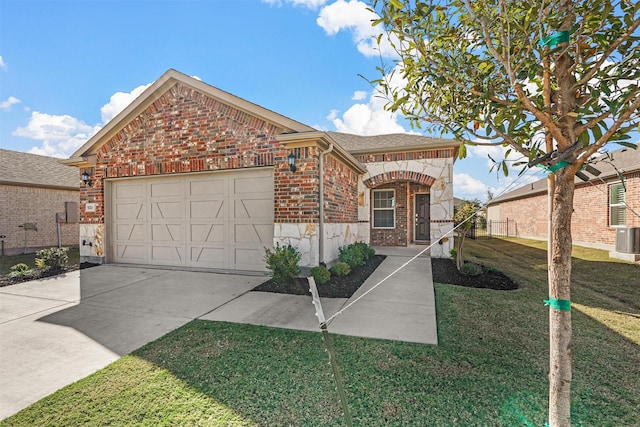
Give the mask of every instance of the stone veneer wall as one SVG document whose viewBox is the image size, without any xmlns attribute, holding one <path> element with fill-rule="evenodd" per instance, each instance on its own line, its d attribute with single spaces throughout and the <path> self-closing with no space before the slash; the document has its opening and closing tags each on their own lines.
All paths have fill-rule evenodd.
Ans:
<svg viewBox="0 0 640 427">
<path fill-rule="evenodd" d="M 431 249 L 431 256 L 438 257 L 450 257 L 450 251 L 453 247 L 453 238 L 452 234 L 453 224 L 453 166 L 455 151 L 454 147 L 449 149 L 423 150 L 414 152 L 356 155 L 355 157 L 365 165 L 368 171 L 361 179 L 358 188 L 358 216 L 360 233 L 365 233 L 365 228 L 370 228 L 371 214 L 371 200 L 370 189 L 365 183 L 379 189 L 380 180 L 399 180 L 412 182 L 422 186 L 418 192 L 424 192 L 424 187 L 429 187 L 430 201 L 430 234 L 432 243 L 436 243 Z M 407 224 L 413 224 L 413 220 L 409 219 Z M 371 244 L 376 245 L 372 235 Z M 408 211 L 413 212 L 412 206 Z"/>
<path fill-rule="evenodd" d="M 0 235 L 4 235 L 4 255 L 23 253 L 25 248 L 25 230 L 18 226 L 27 223 L 36 223 L 37 231 L 31 230 L 26 231 L 27 241 L 27 252 L 33 252 L 40 249 L 58 246 L 56 215 L 65 211 L 65 202 L 79 202 L 79 190 L 70 190 L 0 184 Z M 78 223 L 60 223 L 61 242 L 63 246 L 78 246 Z"/>
</svg>

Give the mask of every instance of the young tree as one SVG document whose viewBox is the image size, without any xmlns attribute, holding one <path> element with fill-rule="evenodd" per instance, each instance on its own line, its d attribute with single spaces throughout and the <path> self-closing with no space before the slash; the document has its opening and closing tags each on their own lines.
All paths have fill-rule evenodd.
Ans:
<svg viewBox="0 0 640 427">
<path fill-rule="evenodd" d="M 458 270 L 463 269 L 464 259 L 463 246 L 465 238 L 473 226 L 475 220 L 476 212 L 480 207 L 480 202 L 476 200 L 474 201 L 466 201 L 458 208 L 454 210 L 453 220 L 457 230 L 458 237 L 456 241 L 456 265 Z"/>
<path fill-rule="evenodd" d="M 389 101 L 388 109 L 402 113 L 418 127 L 439 128 L 470 144 L 505 146 L 505 157 L 496 163 L 506 174 L 513 155 L 519 155 L 523 163 L 537 163 L 549 170 L 550 219 L 548 276 L 550 301 L 550 362 L 549 425 L 570 426 L 570 395 L 572 351 L 571 315 L 569 310 L 572 242 L 571 229 L 575 176 L 596 152 L 610 142 L 636 147 L 627 142 L 640 119 L 640 51 L 639 47 L 640 3 L 635 0 L 545 0 L 520 1 L 498 0 L 456 0 L 448 1 L 396 0 L 372 0 L 372 8 L 381 18 L 373 24 L 382 25 L 399 58 L 394 67 L 380 66 L 381 78 L 373 81 Z M 394 83 L 398 74 L 404 79 L 400 87 Z M 460 157 L 467 155 L 462 145 Z"/>
</svg>

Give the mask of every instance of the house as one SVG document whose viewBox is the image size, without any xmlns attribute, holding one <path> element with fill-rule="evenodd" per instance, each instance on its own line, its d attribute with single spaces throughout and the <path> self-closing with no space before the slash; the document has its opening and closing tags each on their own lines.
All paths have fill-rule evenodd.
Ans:
<svg viewBox="0 0 640 427">
<path fill-rule="evenodd" d="M 40 249 L 56 246 L 74 246 L 78 244 L 78 230 L 79 178 L 75 171 L 59 163 L 59 159 L 9 150 L 0 149 L 0 221 L 0 252 L 4 255 L 33 252 Z"/>
<path fill-rule="evenodd" d="M 640 150 L 626 148 L 595 157 L 589 164 L 599 171 L 599 175 L 595 176 L 587 170 L 582 171 L 588 181 L 575 178 L 574 211 L 572 218 L 572 235 L 574 244 L 612 251 L 612 256 L 634 260 L 636 256 L 625 256 L 615 250 L 619 233 L 629 233 L 624 229 L 640 227 Z M 543 179 L 519 188 L 494 199 L 488 205 L 488 221 L 510 221 L 511 227 L 519 237 L 547 240 L 547 180 Z"/>
<path fill-rule="evenodd" d="M 231 270 L 265 271 L 264 248 L 290 244 L 302 252 L 301 266 L 312 266 L 336 260 L 339 247 L 357 241 L 381 245 L 406 245 L 416 243 L 440 242 L 431 249 L 432 256 L 448 256 L 452 241 L 446 235 L 452 228 L 453 195 L 452 172 L 459 142 L 412 135 L 390 135 L 367 137 L 317 130 L 173 70 L 169 70 L 63 163 L 77 167 L 87 183 L 80 186 L 80 227 L 81 259 L 95 262 L 145 264 Z"/>
</svg>

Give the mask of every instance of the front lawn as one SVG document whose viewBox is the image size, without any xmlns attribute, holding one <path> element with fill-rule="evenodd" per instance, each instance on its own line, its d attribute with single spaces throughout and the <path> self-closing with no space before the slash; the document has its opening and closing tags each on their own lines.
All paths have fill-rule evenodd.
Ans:
<svg viewBox="0 0 640 427">
<path fill-rule="evenodd" d="M 547 298 L 545 252 L 539 241 L 511 240 L 465 241 L 466 252 L 472 260 L 498 269 L 520 283 L 517 290 L 501 291 L 435 284 L 440 346 L 431 346 L 340 336 L 332 336 L 356 426 L 540 426 L 545 424 L 547 408 L 548 338 L 548 310 L 541 301 Z M 59 391 L 4 421 L 1 426 L 145 425 L 268 426 L 295 425 L 324 426 L 343 425 L 329 365 L 320 334 L 218 322 L 194 321 L 86 378 Z M 597 251 L 578 248 L 574 252 L 573 317 L 574 341 L 573 426 L 640 426 L 638 379 L 640 375 L 640 266 L 614 262 Z"/>
</svg>

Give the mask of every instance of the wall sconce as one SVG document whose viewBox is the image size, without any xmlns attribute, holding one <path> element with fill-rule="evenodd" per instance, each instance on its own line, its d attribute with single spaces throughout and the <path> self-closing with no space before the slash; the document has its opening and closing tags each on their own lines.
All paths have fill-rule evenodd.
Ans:
<svg viewBox="0 0 640 427">
<path fill-rule="evenodd" d="M 81 176 L 81 179 L 85 186 L 92 186 L 93 183 L 89 174 L 85 171 L 84 171 Z"/>
<path fill-rule="evenodd" d="M 291 172 L 296 172 L 297 169 L 295 164 L 296 158 L 296 156 L 292 153 L 291 152 L 288 156 L 288 164 Z"/>
</svg>

